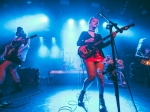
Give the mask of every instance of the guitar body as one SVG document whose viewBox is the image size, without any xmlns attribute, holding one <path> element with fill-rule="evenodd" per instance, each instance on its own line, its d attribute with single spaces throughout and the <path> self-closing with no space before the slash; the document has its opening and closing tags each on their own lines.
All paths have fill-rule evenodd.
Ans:
<svg viewBox="0 0 150 112">
<path fill-rule="evenodd" d="M 6 51 L 4 58 L 7 59 L 10 57 L 12 56 L 10 55 L 14 55 L 17 56 L 17 53 L 20 46 L 28 40 L 26 39 L 31 39 L 37 37 L 37 34 L 33 35 L 25 39 L 23 39 L 19 41 L 14 45 L 10 45 L 12 46 L 8 45 L 5 47 L 5 53 Z"/>
<path fill-rule="evenodd" d="M 141 64 L 148 66 L 150 66 L 150 52 L 148 53 L 141 58 Z"/>
<path fill-rule="evenodd" d="M 91 56 L 95 50 L 96 50 L 94 46 L 90 45 L 82 45 L 84 46 L 80 46 L 78 49 L 78 54 L 81 58 L 85 59 Z"/>
<path fill-rule="evenodd" d="M 150 66 L 150 60 L 146 59 L 141 59 L 141 64 L 148 66 Z"/>
<path fill-rule="evenodd" d="M 17 55 L 16 51 L 17 52 L 16 50 L 19 50 L 15 48 L 21 46 L 22 42 L 21 44 L 17 44 L 14 46 L 10 46 L 6 48 L 6 55 L 4 57 L 5 59 L 9 59 L 8 58 L 12 56 L 10 55 Z"/>
</svg>

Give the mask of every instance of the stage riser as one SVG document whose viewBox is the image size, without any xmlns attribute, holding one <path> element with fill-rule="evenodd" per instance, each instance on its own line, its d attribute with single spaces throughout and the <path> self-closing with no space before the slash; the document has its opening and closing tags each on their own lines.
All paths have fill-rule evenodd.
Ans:
<svg viewBox="0 0 150 112">
<path fill-rule="evenodd" d="M 65 73 L 57 73 L 49 74 L 48 79 L 48 85 L 77 85 L 81 84 L 87 75 L 87 74 L 73 73 L 69 73 L 63 72 Z"/>
<path fill-rule="evenodd" d="M 87 76 L 87 72 L 86 71 L 82 72 L 84 71 L 67 71 L 55 70 L 51 70 L 53 71 L 48 71 L 48 85 L 82 85 Z M 106 77 L 105 79 L 105 83 L 107 84 L 112 83 L 112 81 L 107 79 Z M 93 83 L 93 85 L 97 85 L 97 80 L 95 79 Z"/>
</svg>

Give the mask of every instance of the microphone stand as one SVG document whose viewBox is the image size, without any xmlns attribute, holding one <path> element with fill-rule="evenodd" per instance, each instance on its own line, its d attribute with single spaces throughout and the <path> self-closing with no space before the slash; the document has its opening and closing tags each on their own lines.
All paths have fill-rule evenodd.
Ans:
<svg viewBox="0 0 150 112">
<path fill-rule="evenodd" d="M 107 29 L 111 30 L 110 31 L 111 38 L 111 42 L 112 56 L 114 64 L 113 65 L 113 70 L 111 79 L 112 79 L 114 85 L 115 91 L 116 100 L 117 104 L 118 112 L 120 112 L 120 106 L 119 95 L 118 86 L 118 82 L 116 68 L 116 63 L 114 49 L 114 38 L 112 34 L 112 28 L 115 27 L 117 31 L 118 30 L 121 34 L 122 32 L 122 30 L 118 28 L 116 23 L 114 23 L 107 18 L 102 14 L 100 12 L 101 17 L 107 20 L 110 24 L 110 26 L 109 24 Z"/>
</svg>

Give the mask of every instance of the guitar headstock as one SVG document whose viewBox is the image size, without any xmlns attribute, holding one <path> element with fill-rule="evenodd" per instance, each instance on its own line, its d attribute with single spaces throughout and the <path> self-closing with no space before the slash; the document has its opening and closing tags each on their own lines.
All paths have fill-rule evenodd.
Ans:
<svg viewBox="0 0 150 112">
<path fill-rule="evenodd" d="M 129 24 L 129 25 L 122 27 L 121 30 L 128 30 L 130 27 L 136 25 L 134 24 Z"/>
<path fill-rule="evenodd" d="M 29 37 L 31 39 L 37 37 L 37 34 L 33 35 Z"/>
</svg>

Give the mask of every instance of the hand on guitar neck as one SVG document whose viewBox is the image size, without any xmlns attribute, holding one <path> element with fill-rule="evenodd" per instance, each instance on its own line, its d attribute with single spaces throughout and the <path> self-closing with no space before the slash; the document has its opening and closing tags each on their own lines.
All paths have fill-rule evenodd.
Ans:
<svg viewBox="0 0 150 112">
<path fill-rule="evenodd" d="M 118 32 L 112 32 L 112 36 L 115 38 L 117 33 Z"/>
</svg>

